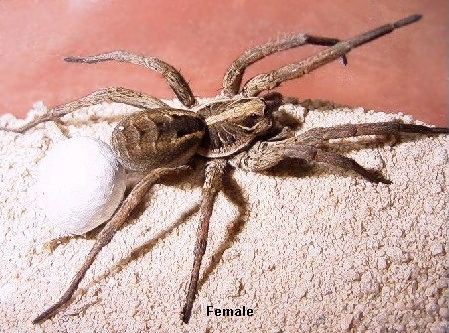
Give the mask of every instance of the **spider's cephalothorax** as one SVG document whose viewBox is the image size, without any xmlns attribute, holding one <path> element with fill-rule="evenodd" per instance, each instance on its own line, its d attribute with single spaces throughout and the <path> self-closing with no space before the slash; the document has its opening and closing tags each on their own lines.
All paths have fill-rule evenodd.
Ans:
<svg viewBox="0 0 449 333">
<path fill-rule="evenodd" d="M 203 156 L 211 158 L 226 157 L 242 150 L 252 143 L 254 139 L 265 133 L 271 128 L 272 122 L 270 115 L 266 113 L 266 106 L 263 100 L 259 98 L 242 98 L 231 100 L 220 101 L 205 105 L 198 110 L 198 114 L 204 118 L 207 125 L 207 131 L 205 139 L 200 146 L 198 153 Z"/>
<path fill-rule="evenodd" d="M 293 135 L 292 129 L 275 120 L 274 114 L 279 106 L 293 100 L 274 92 L 257 98 L 261 92 L 275 88 L 285 81 L 301 77 L 325 64 L 341 57 L 346 65 L 346 54 L 352 49 L 420 19 L 421 15 L 412 15 L 394 23 L 385 25 L 347 40 L 302 34 L 291 36 L 253 48 L 245 52 L 232 63 L 224 76 L 222 93 L 215 101 L 199 106 L 186 81 L 174 67 L 157 58 L 144 56 L 122 51 L 115 51 L 87 57 L 67 57 L 67 62 L 93 63 L 112 60 L 137 64 L 162 74 L 185 109 L 174 109 L 157 98 L 125 88 L 107 88 L 99 90 L 77 100 L 56 107 L 40 117 L 17 129 L 2 129 L 22 133 L 42 122 L 50 121 L 83 107 L 104 102 L 124 103 L 138 108 L 142 111 L 126 117 L 115 127 L 112 137 L 112 145 L 121 163 L 128 169 L 147 172 L 141 181 L 137 183 L 98 236 L 97 241 L 66 291 L 58 301 L 32 321 L 37 323 L 50 318 L 62 306 L 69 301 L 90 266 L 102 248 L 106 245 L 153 184 L 163 175 L 186 169 L 185 164 L 198 154 L 209 160 L 205 172 L 205 177 L 199 214 L 199 223 L 190 282 L 184 307 L 182 311 L 182 319 L 185 323 L 189 321 L 198 286 L 198 281 L 202 258 L 206 248 L 209 223 L 216 194 L 220 189 L 222 176 L 228 164 L 251 171 L 265 170 L 288 158 L 300 159 L 306 162 L 318 162 L 352 170 L 369 181 L 391 183 L 376 172 L 364 168 L 352 159 L 325 149 L 326 140 L 368 135 L 398 135 L 403 132 L 428 134 L 449 133 L 448 128 L 426 126 L 393 122 L 342 125 L 328 128 L 313 128 L 297 136 Z M 327 46 L 329 47 L 304 60 L 283 66 L 250 79 L 241 87 L 243 74 L 248 66 L 271 54 L 306 44 Z"/>
</svg>

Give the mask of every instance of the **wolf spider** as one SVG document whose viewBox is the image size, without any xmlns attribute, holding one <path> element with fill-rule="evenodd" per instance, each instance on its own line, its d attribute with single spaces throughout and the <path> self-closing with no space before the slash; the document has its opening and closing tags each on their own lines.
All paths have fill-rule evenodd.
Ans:
<svg viewBox="0 0 449 333">
<path fill-rule="evenodd" d="M 104 102 L 123 103 L 137 107 L 143 110 L 123 118 L 113 130 L 111 142 L 119 160 L 127 169 L 146 173 L 129 194 L 99 234 L 93 247 L 66 291 L 58 301 L 34 319 L 32 323 L 38 323 L 52 317 L 72 296 L 86 272 L 100 251 L 111 239 L 152 185 L 163 175 L 186 169 L 186 165 L 196 154 L 208 159 L 202 193 L 192 272 L 182 315 L 183 322 L 188 323 L 197 291 L 201 262 L 206 248 L 209 224 L 215 198 L 220 189 L 222 176 L 228 165 L 251 171 L 265 170 L 288 158 L 328 164 L 353 171 L 371 182 L 391 183 L 378 173 L 364 168 L 352 159 L 324 149 L 323 145 L 327 140 L 367 135 L 397 135 L 402 132 L 430 134 L 448 133 L 448 128 L 424 126 L 394 122 L 351 124 L 325 128 L 314 128 L 296 137 L 292 129 L 283 125 L 277 116 L 279 106 L 293 100 L 284 98 L 278 93 L 269 93 L 261 97 L 256 97 L 262 92 L 275 88 L 285 81 L 295 79 L 341 57 L 346 65 L 346 54 L 352 49 L 421 19 L 421 15 L 412 15 L 394 23 L 385 25 L 347 40 L 302 34 L 294 35 L 247 50 L 230 65 L 224 77 L 221 95 L 211 102 L 198 104 L 188 84 L 176 69 L 158 58 L 139 55 L 123 51 L 115 51 L 94 56 L 65 58 L 66 62 L 93 63 L 113 60 L 143 66 L 161 74 L 185 108 L 175 110 L 157 98 L 128 89 L 112 87 L 99 90 L 77 100 L 55 107 L 45 114 L 16 129 L 2 129 L 22 133 L 42 122 L 54 120 L 80 108 Z M 302 61 L 292 63 L 249 79 L 240 90 L 244 71 L 248 66 L 271 54 L 306 44 L 320 45 L 329 47 Z"/>
</svg>

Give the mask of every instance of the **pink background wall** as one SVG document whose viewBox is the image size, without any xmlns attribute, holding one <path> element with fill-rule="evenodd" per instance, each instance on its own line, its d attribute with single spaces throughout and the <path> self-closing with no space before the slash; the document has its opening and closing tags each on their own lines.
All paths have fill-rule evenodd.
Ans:
<svg viewBox="0 0 449 333">
<path fill-rule="evenodd" d="M 277 91 L 301 98 L 321 98 L 356 106 L 360 105 L 381 111 L 402 112 L 436 125 L 447 125 L 448 113 L 448 57 L 447 0 L 424 1 L 418 0 L 397 1 L 381 0 L 310 1 L 294 0 L 275 1 L 261 0 L 202 1 L 138 0 L 119 1 L 83 0 L 53 0 L 43 1 L 17 0 L 0 2 L 0 113 L 13 113 L 22 117 L 35 101 L 42 100 L 50 107 L 82 96 L 96 89 L 108 86 L 122 86 L 142 91 L 161 98 L 172 98 L 173 94 L 159 75 L 131 65 L 112 63 L 94 65 L 68 64 L 61 60 L 66 55 L 91 55 L 116 49 L 121 49 L 160 57 L 180 70 L 190 83 L 196 96 L 213 96 L 219 91 L 223 74 L 231 61 L 247 48 L 289 33 L 304 32 L 332 37 L 347 38 L 370 29 L 415 13 L 424 14 L 423 20 L 351 52 L 348 57 L 349 65 L 345 68 L 338 60 L 301 79 L 287 82 Z M 248 69 L 246 78 L 290 62 L 300 60 L 320 48 L 308 46 L 273 56 Z"/>
</svg>

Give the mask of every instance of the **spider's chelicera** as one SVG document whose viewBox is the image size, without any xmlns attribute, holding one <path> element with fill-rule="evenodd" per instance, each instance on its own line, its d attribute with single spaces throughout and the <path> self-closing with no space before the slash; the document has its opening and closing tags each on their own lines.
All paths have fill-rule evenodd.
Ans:
<svg viewBox="0 0 449 333">
<path fill-rule="evenodd" d="M 432 127 L 396 122 L 353 124 L 324 128 L 314 128 L 296 136 L 291 128 L 283 125 L 276 116 L 279 106 L 293 100 L 272 92 L 258 98 L 260 93 L 273 89 L 285 81 L 298 78 L 323 65 L 341 57 L 346 65 L 346 54 L 352 49 L 420 19 L 421 15 L 413 15 L 391 24 L 385 25 L 345 41 L 339 39 L 301 34 L 291 36 L 253 48 L 245 52 L 232 63 L 224 76 L 222 92 L 214 101 L 199 106 L 186 81 L 176 69 L 158 58 L 117 51 L 86 57 L 67 57 L 67 62 L 92 63 L 112 60 L 140 65 L 158 72 L 162 75 L 185 108 L 173 109 L 157 98 L 125 88 L 108 88 L 99 90 L 72 102 L 55 107 L 45 114 L 17 129 L 2 129 L 21 133 L 45 121 L 50 121 L 83 107 L 104 102 L 122 103 L 138 107 L 141 111 L 125 117 L 115 128 L 112 135 L 112 145 L 121 163 L 130 170 L 145 172 L 145 176 L 132 190 L 100 233 L 95 244 L 67 290 L 57 302 L 34 319 L 34 324 L 52 317 L 60 307 L 69 301 L 90 266 L 100 251 L 110 240 L 151 186 L 163 175 L 186 169 L 186 164 L 197 154 L 209 159 L 206 168 L 199 215 L 199 224 L 190 281 L 181 318 L 185 323 L 189 321 L 198 286 L 198 281 L 202 258 L 206 248 L 209 223 L 216 194 L 220 190 L 222 175 L 228 165 L 252 171 L 266 170 L 287 158 L 301 159 L 307 162 L 319 162 L 351 170 L 372 182 L 391 183 L 378 173 L 364 168 L 352 159 L 324 149 L 323 144 L 330 139 L 345 138 L 366 135 L 397 135 L 402 132 L 430 134 L 448 133 L 448 128 Z M 306 44 L 320 45 L 329 47 L 308 58 L 253 77 L 241 85 L 244 72 L 249 65 L 271 54 Z"/>
</svg>

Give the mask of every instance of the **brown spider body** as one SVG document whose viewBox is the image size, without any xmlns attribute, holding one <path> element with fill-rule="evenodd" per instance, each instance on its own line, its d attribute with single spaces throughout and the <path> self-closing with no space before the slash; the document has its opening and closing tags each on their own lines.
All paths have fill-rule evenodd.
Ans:
<svg viewBox="0 0 449 333">
<path fill-rule="evenodd" d="M 385 25 L 345 41 L 339 39 L 301 34 L 291 36 L 253 48 L 245 52 L 232 63 L 224 76 L 222 94 L 214 101 L 199 106 L 186 81 L 174 67 L 157 58 L 134 54 L 124 51 L 115 51 L 88 57 L 71 57 L 64 59 L 69 62 L 92 63 L 112 60 L 141 65 L 162 75 L 186 109 L 174 109 L 157 98 L 125 88 L 104 88 L 74 101 L 56 107 L 40 117 L 17 129 L 2 129 L 22 133 L 42 122 L 50 121 L 83 107 L 104 102 L 124 103 L 139 108 L 141 111 L 126 117 L 115 127 L 112 137 L 112 145 L 121 163 L 128 169 L 147 172 L 145 176 L 132 190 L 100 233 L 95 244 L 66 291 L 58 301 L 32 321 L 38 323 L 51 317 L 70 300 L 80 282 L 102 248 L 109 243 L 115 233 L 154 183 L 162 176 L 173 172 L 186 170 L 186 165 L 196 154 L 208 158 L 199 214 L 199 223 L 190 282 L 181 318 L 185 323 L 189 321 L 197 291 L 202 258 L 206 249 L 209 221 L 212 214 L 214 199 L 220 189 L 222 176 L 228 164 L 250 171 L 265 170 L 288 158 L 327 164 L 350 170 L 372 182 L 391 183 L 376 172 L 364 168 L 351 158 L 326 150 L 324 143 L 331 139 L 337 139 L 368 135 L 398 135 L 405 132 L 427 134 L 449 133 L 448 128 L 442 128 L 392 122 L 342 125 L 328 128 L 314 128 L 295 136 L 291 128 L 285 126 L 275 117 L 278 106 L 293 101 L 274 92 L 258 98 L 261 92 L 275 88 L 285 81 L 298 78 L 340 57 L 346 65 L 346 54 L 352 49 L 419 20 L 421 15 L 412 15 L 394 23 Z M 304 60 L 283 66 L 250 79 L 241 87 L 243 74 L 248 66 L 271 54 L 300 46 L 306 44 L 322 45 L 329 47 Z"/>
<path fill-rule="evenodd" d="M 227 157 L 240 151 L 252 143 L 254 139 L 268 131 L 272 125 L 272 120 L 266 113 L 266 105 L 262 98 L 246 98 L 240 97 L 236 99 L 227 99 L 206 104 L 202 106 L 195 112 L 170 108 L 162 109 L 154 109 L 133 114 L 123 119 L 114 129 L 111 140 L 112 145 L 121 163 L 130 170 L 137 171 L 148 171 L 160 167 L 175 167 L 186 164 L 196 153 L 204 157 L 213 158 Z"/>
</svg>

